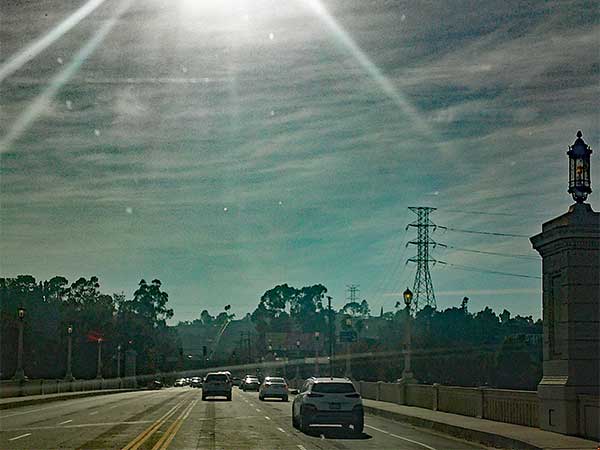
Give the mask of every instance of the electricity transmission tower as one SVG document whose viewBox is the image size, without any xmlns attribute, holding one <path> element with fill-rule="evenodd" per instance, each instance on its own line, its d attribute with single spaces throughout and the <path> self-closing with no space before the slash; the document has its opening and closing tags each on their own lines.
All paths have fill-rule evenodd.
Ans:
<svg viewBox="0 0 600 450">
<path fill-rule="evenodd" d="M 359 291 L 359 285 L 350 284 L 352 285 L 346 285 L 348 291 L 347 300 L 350 302 L 356 302 L 357 295 Z"/>
<path fill-rule="evenodd" d="M 422 302 L 424 301 L 426 305 L 436 308 L 436 301 L 431 277 L 429 267 L 430 262 L 435 264 L 437 262 L 434 258 L 430 256 L 430 249 L 434 248 L 437 246 L 447 247 L 443 244 L 439 244 L 430 238 L 430 229 L 435 230 L 436 226 L 429 218 L 429 213 L 437 209 L 429 207 L 409 207 L 409 209 L 417 215 L 417 221 L 409 224 L 406 228 L 413 227 L 417 228 L 417 239 L 409 241 L 407 245 L 417 245 L 417 256 L 407 259 L 407 262 L 417 263 L 417 269 L 413 286 L 413 301 L 414 311 L 418 311 L 420 306 L 424 306 Z"/>
</svg>

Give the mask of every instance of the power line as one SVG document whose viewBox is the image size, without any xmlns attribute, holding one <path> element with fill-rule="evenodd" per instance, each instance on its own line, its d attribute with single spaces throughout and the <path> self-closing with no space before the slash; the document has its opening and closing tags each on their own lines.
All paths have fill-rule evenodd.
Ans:
<svg viewBox="0 0 600 450">
<path fill-rule="evenodd" d="M 530 236 L 526 235 L 506 233 L 493 232 L 473 230 L 468 230 L 453 228 L 452 227 L 438 226 L 438 228 L 450 231 L 466 233 L 475 234 L 492 235 L 496 236 L 515 237 L 529 238 Z"/>
<path fill-rule="evenodd" d="M 455 213 L 468 214 L 480 215 L 499 216 L 503 216 L 514 217 L 519 215 L 512 213 L 499 213 L 480 211 L 469 211 L 459 210 L 445 209 L 442 211 L 447 212 Z"/>
<path fill-rule="evenodd" d="M 461 270 L 499 275 L 517 277 L 522 278 L 537 279 L 541 279 L 541 276 L 536 276 L 520 274 L 491 270 L 483 269 L 476 267 L 450 263 L 441 261 L 438 261 L 438 263 L 444 265 L 452 267 Z"/>
<path fill-rule="evenodd" d="M 518 258 L 538 261 L 539 257 L 534 256 L 530 255 L 518 254 L 512 254 L 497 252 L 486 251 L 480 250 L 461 248 L 448 245 L 447 248 L 456 250 L 462 252 L 468 252 L 482 254 L 498 256 Z"/>
</svg>

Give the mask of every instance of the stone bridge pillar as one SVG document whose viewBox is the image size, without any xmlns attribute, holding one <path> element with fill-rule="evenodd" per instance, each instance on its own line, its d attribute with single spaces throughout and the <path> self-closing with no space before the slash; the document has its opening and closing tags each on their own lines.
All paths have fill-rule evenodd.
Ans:
<svg viewBox="0 0 600 450">
<path fill-rule="evenodd" d="M 538 386 L 538 396 L 540 400 L 540 425 L 541 429 L 567 434 L 598 438 L 600 366 L 600 213 L 594 212 L 589 204 L 580 202 L 571 206 L 568 212 L 543 224 L 541 233 L 532 237 L 531 242 L 542 258 L 543 286 L 543 377 Z"/>
</svg>

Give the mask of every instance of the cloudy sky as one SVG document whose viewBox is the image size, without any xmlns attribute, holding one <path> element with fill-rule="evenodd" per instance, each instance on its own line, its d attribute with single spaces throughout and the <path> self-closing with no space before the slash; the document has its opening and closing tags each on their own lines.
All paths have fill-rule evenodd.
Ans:
<svg viewBox="0 0 600 450">
<path fill-rule="evenodd" d="M 432 251 L 440 263 L 431 268 L 439 308 L 457 305 L 466 294 L 472 310 L 492 308 L 540 317 L 540 262 L 526 238 L 540 231 L 541 223 L 568 209 L 566 150 L 579 128 L 593 149 L 592 182 L 599 178 L 598 86 L 600 29 L 595 1 L 222 0 L 63 0 L 25 1 L 4 0 L 0 22 L 0 143 L 1 161 L 0 276 L 29 273 L 41 280 L 59 274 L 71 279 L 99 275 L 103 291 L 132 293 L 141 278 L 162 280 L 178 320 L 195 319 L 204 307 L 215 313 L 229 302 L 239 317 L 255 307 L 262 292 L 282 282 L 298 286 L 325 283 L 337 307 L 345 304 L 346 284 L 357 284 L 374 311 L 392 310 L 400 292 L 413 283 L 415 266 L 404 262 L 417 251 L 406 243 L 417 235 L 405 226 L 416 218 L 408 206 L 438 207 L 431 217 L 436 224 L 451 228 L 517 235 L 501 236 L 438 230 L 431 237 L 449 247 Z M 589 200 L 598 209 L 598 191 Z"/>
</svg>

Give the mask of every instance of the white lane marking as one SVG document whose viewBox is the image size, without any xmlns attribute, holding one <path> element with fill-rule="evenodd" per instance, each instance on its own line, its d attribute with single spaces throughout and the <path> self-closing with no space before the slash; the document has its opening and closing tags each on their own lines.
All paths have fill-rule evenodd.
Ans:
<svg viewBox="0 0 600 450">
<path fill-rule="evenodd" d="M 10 441 L 14 441 L 31 435 L 33 433 L 27 433 L 25 434 L 11 438 L 11 439 L 8 440 Z"/>
<path fill-rule="evenodd" d="M 153 420 L 145 420 L 143 421 L 132 421 L 116 422 L 98 423 L 80 424 L 76 424 L 66 425 L 61 428 L 68 429 L 73 428 L 96 427 L 102 427 L 120 425 L 133 425 L 140 424 L 153 423 Z M 38 427 L 15 428 L 3 429 L 0 431 L 4 432 L 22 431 L 31 430 L 55 430 L 57 426 L 40 426 Z M 250 416 L 247 418 L 255 417 L 257 416 Z"/>
<path fill-rule="evenodd" d="M 280 432 L 285 433 L 286 433 L 286 431 L 279 427 L 277 428 Z"/>
<path fill-rule="evenodd" d="M 390 434 L 390 433 L 386 431 L 369 425 L 366 425 L 364 426 L 375 430 L 382 433 L 386 434 Z"/>
<path fill-rule="evenodd" d="M 305 450 L 307 449 L 303 446 L 299 444 L 296 446 L 301 450 Z"/>
<path fill-rule="evenodd" d="M 52 406 L 14 413 L 0 416 L 0 420 L 5 419 L 11 417 L 18 416 L 51 409 L 62 408 L 64 407 L 61 401 L 59 405 Z M 75 398 L 69 401 L 76 402 L 78 406 L 80 403 L 86 403 L 92 401 L 98 401 L 98 397 L 87 398 L 83 398 Z M 125 395 L 130 396 L 126 394 L 136 394 L 135 398 L 126 400 L 135 400 L 144 395 L 148 395 L 148 391 L 144 391 L 141 395 L 139 392 L 128 393 L 118 394 L 121 395 Z M 118 406 L 122 406 L 122 400 Z M 154 392 L 160 392 L 159 390 Z"/>
<path fill-rule="evenodd" d="M 266 416 L 265 415 L 265 419 L 270 420 L 271 420 L 270 417 Z"/>
<path fill-rule="evenodd" d="M 410 442 L 428 449 L 431 450 L 437 450 L 436 448 L 432 447 L 420 442 L 403 437 L 397 435 L 389 432 L 390 436 L 409 442 Z"/>
<path fill-rule="evenodd" d="M 93 411 L 95 412 L 92 412 L 88 415 L 94 415 L 98 414 L 98 411 Z"/>
<path fill-rule="evenodd" d="M 63 425 L 68 423 L 73 422 L 72 418 L 71 420 L 67 420 L 60 423 L 57 425 Z"/>
<path fill-rule="evenodd" d="M 257 412 L 261 412 L 261 410 L 257 408 L 256 409 Z"/>
</svg>

